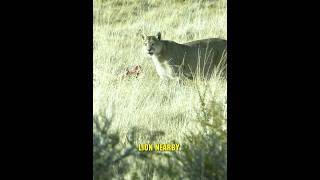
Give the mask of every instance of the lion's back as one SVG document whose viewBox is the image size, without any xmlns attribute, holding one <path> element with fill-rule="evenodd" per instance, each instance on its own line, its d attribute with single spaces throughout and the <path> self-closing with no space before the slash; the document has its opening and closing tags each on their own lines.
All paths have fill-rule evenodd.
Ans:
<svg viewBox="0 0 320 180">
<path fill-rule="evenodd" d="M 227 45 L 227 40 L 218 38 L 211 38 L 207 39 L 203 39 L 189 42 L 183 44 L 188 46 L 190 47 L 194 47 L 194 48 L 196 47 L 205 48 L 209 47 L 207 48 L 224 49 L 225 49 Z"/>
</svg>

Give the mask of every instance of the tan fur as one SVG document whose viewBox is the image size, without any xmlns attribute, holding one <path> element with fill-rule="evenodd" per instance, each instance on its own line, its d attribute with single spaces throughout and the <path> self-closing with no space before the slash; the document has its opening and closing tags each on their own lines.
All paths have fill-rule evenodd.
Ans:
<svg viewBox="0 0 320 180">
<path fill-rule="evenodd" d="M 182 74 L 187 77 L 190 78 L 194 77 L 195 74 L 199 74 L 208 78 L 212 74 L 215 67 L 220 66 L 220 69 L 226 70 L 226 66 L 227 60 L 226 55 L 227 41 L 223 39 L 215 38 L 199 40 L 186 43 L 182 44 L 177 43 L 173 41 L 161 40 L 161 34 L 158 32 L 156 36 L 148 36 L 141 34 L 144 41 L 144 46 L 146 53 L 152 57 L 152 60 L 156 68 L 158 75 L 163 79 L 169 78 L 170 79 L 176 79 Z"/>
</svg>

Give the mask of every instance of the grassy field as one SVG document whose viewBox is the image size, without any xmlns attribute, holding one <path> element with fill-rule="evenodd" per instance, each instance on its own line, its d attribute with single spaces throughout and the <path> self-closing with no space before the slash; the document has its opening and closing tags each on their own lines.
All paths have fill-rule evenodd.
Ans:
<svg viewBox="0 0 320 180">
<path fill-rule="evenodd" d="M 157 0 L 138 1 L 134 0 L 116 0 L 110 1 L 94 0 L 93 48 L 93 70 L 94 74 L 93 107 L 94 114 L 104 114 L 112 120 L 110 131 L 118 131 L 120 135 L 120 141 L 124 146 L 128 143 L 125 137 L 132 128 L 136 127 L 140 130 L 135 140 L 135 144 L 148 143 L 169 143 L 173 141 L 184 144 L 186 135 L 190 133 L 200 133 L 204 130 L 197 121 L 202 108 L 211 108 L 212 102 L 222 107 L 223 119 L 223 127 L 226 131 L 226 107 L 227 85 L 226 78 L 215 76 L 209 81 L 196 80 L 187 81 L 183 84 L 172 83 L 168 84 L 161 83 L 152 62 L 142 51 L 142 38 L 136 35 L 140 29 L 148 35 L 153 35 L 160 31 L 163 39 L 171 40 L 182 43 L 194 40 L 216 37 L 227 39 L 227 23 L 226 0 L 169 0 L 165 1 Z M 118 77 L 125 68 L 134 65 L 139 65 L 143 68 L 142 76 L 138 78 L 129 77 L 121 80 Z M 163 131 L 164 135 L 152 140 L 145 135 L 143 131 Z"/>
</svg>

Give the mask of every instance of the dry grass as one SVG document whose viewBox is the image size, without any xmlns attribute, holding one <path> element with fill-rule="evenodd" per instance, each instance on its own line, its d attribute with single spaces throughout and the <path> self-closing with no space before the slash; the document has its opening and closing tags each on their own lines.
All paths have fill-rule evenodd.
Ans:
<svg viewBox="0 0 320 180">
<path fill-rule="evenodd" d="M 113 114 L 112 129 L 117 129 L 125 135 L 134 126 L 152 131 L 161 130 L 165 132 L 165 136 L 160 137 L 158 141 L 162 143 L 168 143 L 173 140 L 182 143 L 184 134 L 189 131 L 197 131 L 195 120 L 200 107 L 198 87 L 201 95 L 206 92 L 205 101 L 209 102 L 213 100 L 217 103 L 224 104 L 226 99 L 227 81 L 217 76 L 207 82 L 199 80 L 189 81 L 182 85 L 174 83 L 168 84 L 160 83 L 151 60 L 144 56 L 142 52 L 142 42 L 140 37 L 136 35 L 140 28 L 147 34 L 154 34 L 158 31 L 162 32 L 163 39 L 168 39 L 181 43 L 199 39 L 215 37 L 226 38 L 226 18 L 226 4 L 225 0 L 214 1 L 186 0 L 172 0 L 166 1 L 156 0 L 140 1 L 130 0 L 126 1 L 122 0 L 110 1 L 94 0 L 94 52 L 93 56 L 94 66 L 94 82 L 93 107 L 94 113 L 105 112 L 109 115 Z M 129 78 L 119 81 L 118 76 L 127 66 L 142 65 L 144 77 L 139 78 Z M 142 134 L 137 143 L 148 143 Z"/>
</svg>

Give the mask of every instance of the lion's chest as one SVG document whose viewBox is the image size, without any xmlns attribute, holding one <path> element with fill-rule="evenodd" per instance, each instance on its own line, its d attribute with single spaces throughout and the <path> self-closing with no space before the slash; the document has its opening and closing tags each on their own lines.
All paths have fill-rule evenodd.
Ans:
<svg viewBox="0 0 320 180">
<path fill-rule="evenodd" d="M 157 59 L 159 58 L 153 57 L 152 59 L 154 64 L 156 68 L 156 70 L 158 74 L 161 78 L 167 78 L 165 77 L 172 78 L 174 77 L 173 69 L 172 68 L 167 61 L 161 62 Z"/>
</svg>

